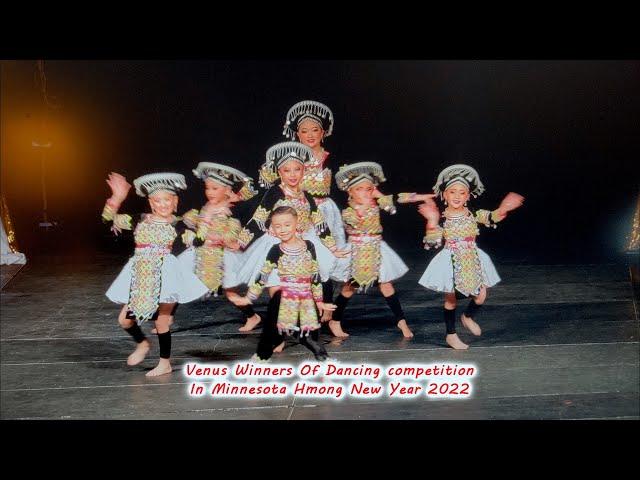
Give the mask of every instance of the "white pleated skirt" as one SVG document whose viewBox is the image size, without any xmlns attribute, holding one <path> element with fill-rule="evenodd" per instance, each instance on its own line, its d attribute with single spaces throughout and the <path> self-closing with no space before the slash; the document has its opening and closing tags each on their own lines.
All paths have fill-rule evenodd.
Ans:
<svg viewBox="0 0 640 480">
<path fill-rule="evenodd" d="M 409 269 L 399 255 L 383 240 L 380 243 L 381 265 L 378 280 L 379 283 L 383 283 L 395 281 L 407 273 Z M 331 278 L 337 281 L 344 282 L 348 281 L 351 277 L 351 259 L 348 257 L 344 259 L 339 259 L 335 274 L 333 274 Z M 351 249 L 351 244 L 347 242 L 347 248 Z"/>
<path fill-rule="evenodd" d="M 164 256 L 161 271 L 161 288 L 160 292 L 159 303 L 188 303 L 201 297 L 207 293 L 208 289 L 205 284 L 201 282 L 193 272 L 186 267 L 182 265 L 174 255 L 169 254 Z M 108 289 L 106 295 L 111 301 L 121 304 L 125 304 L 129 302 L 130 290 L 134 257 L 131 257 L 120 273 Z"/>
<path fill-rule="evenodd" d="M 238 270 L 241 264 L 242 253 L 238 251 L 233 251 L 225 250 L 223 256 L 223 268 L 222 287 L 225 289 L 233 287 L 239 284 L 236 279 L 238 274 Z M 177 257 L 179 262 L 187 269 L 192 272 L 195 272 L 195 247 L 189 247 Z"/>
<path fill-rule="evenodd" d="M 448 293 L 453 293 L 455 290 L 452 254 L 449 249 L 443 248 L 431 261 L 417 283 L 431 290 Z M 477 248 L 479 258 L 482 270 L 483 282 L 486 287 L 492 287 L 501 280 L 490 257 L 483 251 L 479 248 Z"/>
</svg>

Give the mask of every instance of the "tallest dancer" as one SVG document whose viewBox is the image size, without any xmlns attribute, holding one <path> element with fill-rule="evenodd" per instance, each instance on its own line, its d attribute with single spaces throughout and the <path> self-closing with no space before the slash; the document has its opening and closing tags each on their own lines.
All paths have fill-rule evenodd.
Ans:
<svg viewBox="0 0 640 480">
<path fill-rule="evenodd" d="M 289 139 L 296 140 L 309 147 L 313 153 L 312 159 L 306 164 L 304 177 L 302 183 L 302 189 L 311 194 L 318 208 L 322 213 L 325 220 L 339 249 L 343 249 L 346 245 L 346 239 L 344 226 L 340 210 L 330 197 L 334 171 L 331 168 L 329 160 L 330 153 L 324 149 L 324 140 L 332 134 L 334 125 L 333 114 L 329 107 L 322 103 L 311 100 L 304 100 L 293 105 L 287 113 L 283 133 Z M 329 321 L 329 328 L 334 335 L 341 336 L 342 332 L 339 322 L 332 321 L 332 311 L 326 310 L 323 315 L 322 321 Z M 323 303 L 333 303 L 333 285 L 331 279 L 322 283 L 323 293 Z"/>
</svg>

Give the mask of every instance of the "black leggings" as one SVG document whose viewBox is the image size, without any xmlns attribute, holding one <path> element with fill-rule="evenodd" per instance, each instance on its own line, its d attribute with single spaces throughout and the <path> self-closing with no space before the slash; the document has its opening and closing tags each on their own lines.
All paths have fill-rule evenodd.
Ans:
<svg viewBox="0 0 640 480">
<path fill-rule="evenodd" d="M 481 308 L 483 304 L 477 304 L 474 298 L 472 298 L 464 312 L 465 316 L 473 319 Z"/>
<path fill-rule="evenodd" d="M 455 308 L 451 310 L 444 308 L 443 311 L 447 334 L 455 334 L 456 332 L 455 323 L 456 325 L 456 310 Z"/>
<path fill-rule="evenodd" d="M 282 335 L 278 332 L 277 326 L 281 297 L 281 291 L 277 291 L 269 301 L 267 313 L 267 318 L 263 325 L 263 329 L 259 341 L 257 351 L 257 356 L 262 360 L 268 360 L 273 354 L 273 349 L 285 340 L 286 336 Z M 319 340 L 319 329 L 316 329 L 307 336 L 299 335 L 299 343 L 303 345 L 314 353 L 315 358 L 322 361 L 326 359 L 327 353 Z"/>
<path fill-rule="evenodd" d="M 394 325 L 401 320 L 405 319 L 405 315 L 396 292 L 388 297 L 384 297 L 394 316 Z M 333 314 L 333 319 L 341 322 L 344 316 L 344 312 L 351 297 L 346 297 L 340 293 L 336 299 L 335 304 L 337 307 Z"/>
<path fill-rule="evenodd" d="M 328 279 L 326 282 L 322 282 L 323 300 L 324 303 L 333 303 L 333 296 L 334 288 L 332 280 Z"/>
<path fill-rule="evenodd" d="M 278 345 L 284 340 L 284 336 L 279 333 L 277 327 L 277 323 L 281 298 L 281 291 L 277 291 L 273 296 L 268 303 L 267 317 L 263 323 L 263 328 L 260 337 L 257 350 L 257 354 L 260 359 L 265 360 L 271 358 L 273 352 L 273 348 Z"/>
<path fill-rule="evenodd" d="M 405 315 L 399 300 L 397 293 L 395 293 L 387 297 L 384 297 L 388 305 L 392 311 L 394 315 L 395 321 L 396 323 L 401 320 L 405 319 Z"/>
<path fill-rule="evenodd" d="M 240 310 L 247 319 L 253 317 L 255 314 L 255 312 L 252 305 L 247 305 L 245 306 L 236 306 L 237 309 Z"/>
<path fill-rule="evenodd" d="M 334 310 L 332 318 L 337 321 L 341 322 L 343 320 L 344 312 L 351 297 L 346 297 L 340 293 L 336 299 L 334 303 L 337 307 L 336 310 Z"/>
<path fill-rule="evenodd" d="M 299 336 L 299 342 L 311 351 L 314 355 L 317 360 L 322 361 L 326 360 L 328 355 L 324 347 L 319 340 L 319 328 L 310 332 L 308 336 Z"/>
<path fill-rule="evenodd" d="M 170 358 L 171 350 L 171 331 L 166 332 L 157 334 L 159 342 L 160 352 L 160 358 L 166 359 Z M 134 341 L 139 344 L 146 340 L 146 337 L 136 322 L 134 325 L 124 330 L 133 337 Z"/>
</svg>

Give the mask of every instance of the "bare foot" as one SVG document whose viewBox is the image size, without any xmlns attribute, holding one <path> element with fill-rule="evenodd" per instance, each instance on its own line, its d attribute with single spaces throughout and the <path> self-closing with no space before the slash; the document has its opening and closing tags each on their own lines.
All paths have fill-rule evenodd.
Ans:
<svg viewBox="0 0 640 480">
<path fill-rule="evenodd" d="M 257 314 L 254 315 L 254 316 L 247 319 L 245 325 L 239 328 L 239 331 L 243 332 L 247 332 L 253 330 L 261 321 L 261 317 Z"/>
<path fill-rule="evenodd" d="M 348 334 L 342 330 L 340 321 L 332 320 L 330 320 L 328 325 L 331 332 L 334 336 L 342 338 L 346 338 L 350 335 Z"/>
<path fill-rule="evenodd" d="M 147 377 L 153 377 L 171 373 L 172 369 L 169 359 L 160 358 L 157 366 L 146 374 Z"/>
<path fill-rule="evenodd" d="M 171 318 L 168 323 L 169 327 L 174 324 L 174 320 L 175 319 Z M 155 327 L 151 329 L 151 333 L 153 334 L 157 334 L 157 330 Z"/>
<path fill-rule="evenodd" d="M 133 366 L 138 364 L 142 362 L 148 353 L 150 349 L 150 342 L 147 340 L 143 340 L 141 343 L 137 344 L 136 348 L 133 353 L 129 355 L 127 361 L 127 365 Z"/>
<path fill-rule="evenodd" d="M 404 337 L 407 338 L 412 338 L 415 336 L 414 335 L 408 326 L 405 319 L 402 320 L 400 320 L 397 324 L 398 328 L 402 331 Z"/>
<path fill-rule="evenodd" d="M 281 353 L 284 349 L 285 345 L 285 341 L 283 341 L 277 346 L 273 349 L 273 352 L 276 353 Z"/>
<path fill-rule="evenodd" d="M 464 326 L 474 335 L 476 336 L 480 336 L 481 334 L 481 328 L 473 319 L 462 314 L 461 317 L 461 321 Z"/>
<path fill-rule="evenodd" d="M 469 348 L 469 346 L 461 341 L 455 332 L 454 334 L 450 334 L 446 335 L 446 343 L 451 347 L 457 350 L 465 350 Z"/>
</svg>

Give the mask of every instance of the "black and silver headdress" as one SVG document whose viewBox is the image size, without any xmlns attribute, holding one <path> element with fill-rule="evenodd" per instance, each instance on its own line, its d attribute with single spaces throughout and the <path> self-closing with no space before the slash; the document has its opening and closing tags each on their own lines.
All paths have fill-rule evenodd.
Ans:
<svg viewBox="0 0 640 480">
<path fill-rule="evenodd" d="M 293 140 L 296 132 L 300 123 L 306 119 L 310 119 L 320 124 L 325 132 L 324 136 L 327 137 L 332 134 L 334 121 L 332 111 L 325 105 L 319 102 L 311 100 L 306 100 L 297 103 L 291 107 L 286 116 L 286 121 L 284 125 L 283 135 Z"/>
<path fill-rule="evenodd" d="M 363 181 L 367 180 L 371 182 L 376 186 L 386 181 L 382 168 L 378 163 L 372 162 L 361 162 L 349 165 L 343 165 L 336 174 L 335 177 L 338 188 L 343 191 L 346 191 L 352 187 Z"/>
<path fill-rule="evenodd" d="M 135 188 L 136 194 L 142 197 L 146 197 L 160 190 L 168 191 L 172 193 L 177 194 L 179 190 L 186 190 L 187 187 L 184 175 L 175 173 L 165 172 L 161 173 L 155 173 L 144 175 L 135 179 L 133 182 Z"/>
<path fill-rule="evenodd" d="M 481 195 L 485 189 L 476 170 L 468 165 L 462 164 L 455 164 L 447 167 L 439 173 L 436 183 L 433 188 L 433 191 L 442 198 L 443 193 L 447 188 L 455 183 L 459 183 L 465 185 L 469 190 L 473 197 L 477 197 Z"/>
<path fill-rule="evenodd" d="M 304 165 L 313 158 L 313 151 L 307 146 L 298 142 L 282 142 L 272 146 L 267 150 L 265 163 L 261 166 L 259 180 L 260 185 L 266 188 L 271 187 L 278 178 L 278 174 L 277 170 L 285 163 L 290 160 L 294 160 L 298 161 Z"/>
<path fill-rule="evenodd" d="M 224 185 L 231 187 L 234 192 L 244 192 L 241 196 L 245 200 L 259 193 L 253 189 L 253 179 L 235 168 L 220 164 L 211 162 L 200 162 L 196 168 L 192 170 L 194 175 L 204 181 L 210 179 Z M 247 198 L 244 198 L 248 195 L 251 195 Z"/>
</svg>

